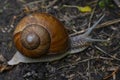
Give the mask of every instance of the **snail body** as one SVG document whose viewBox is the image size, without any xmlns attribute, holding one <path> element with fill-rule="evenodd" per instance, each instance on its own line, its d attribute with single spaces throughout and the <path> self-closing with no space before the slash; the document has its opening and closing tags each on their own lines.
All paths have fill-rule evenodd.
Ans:
<svg viewBox="0 0 120 80">
<path fill-rule="evenodd" d="M 88 36 L 95 27 L 102 19 L 104 16 L 104 15 L 90 28 L 83 34 L 75 34 L 71 35 L 71 34 L 68 35 L 67 31 L 62 23 L 54 17 L 53 16 L 46 13 L 34 13 L 30 15 L 23 18 L 19 23 L 16 28 L 14 32 L 13 37 L 14 42 L 17 49 L 18 50 L 10 61 L 8 61 L 8 64 L 11 65 L 15 65 L 21 62 L 25 63 L 42 62 L 48 62 L 61 59 L 62 58 L 68 55 L 68 54 L 72 54 L 80 52 L 84 50 L 89 46 L 91 42 L 98 41 L 107 41 L 105 40 L 93 39 Z"/>
</svg>

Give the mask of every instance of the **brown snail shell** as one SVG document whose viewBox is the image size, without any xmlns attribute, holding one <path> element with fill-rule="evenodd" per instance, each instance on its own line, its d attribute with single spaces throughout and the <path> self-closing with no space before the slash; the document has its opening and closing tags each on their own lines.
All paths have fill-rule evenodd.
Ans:
<svg viewBox="0 0 120 80">
<path fill-rule="evenodd" d="M 67 32 L 63 24 L 54 17 L 53 16 L 46 13 L 35 13 L 31 14 L 25 17 L 20 21 L 16 27 L 16 28 L 14 32 L 13 39 L 16 47 L 18 51 L 22 53 L 24 55 L 28 57 L 37 58 L 44 54 L 46 55 L 57 54 L 63 53 L 68 50 L 69 46 L 68 43 L 69 45 L 69 40 Z"/>
</svg>

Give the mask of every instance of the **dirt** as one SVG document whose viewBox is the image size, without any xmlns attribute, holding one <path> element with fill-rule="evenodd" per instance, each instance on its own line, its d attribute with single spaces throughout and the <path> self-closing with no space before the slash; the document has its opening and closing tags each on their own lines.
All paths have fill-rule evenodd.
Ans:
<svg viewBox="0 0 120 80">
<path fill-rule="evenodd" d="M 91 34 L 93 38 L 97 38 L 101 39 L 110 40 L 107 42 L 96 42 L 91 45 L 85 50 L 84 51 L 77 54 L 71 55 L 69 55 L 62 59 L 57 61 L 52 62 L 40 63 L 35 63 L 27 64 L 21 63 L 17 65 L 12 67 L 12 69 L 5 71 L 0 73 L 0 80 L 120 80 L 120 71 L 119 73 L 120 61 L 120 23 L 115 23 L 117 24 L 110 25 L 106 27 L 101 28 L 94 30 Z M 16 26 L 23 17 L 29 14 L 37 11 L 38 12 L 45 12 L 53 15 L 57 18 L 65 25 L 68 30 L 69 34 L 74 32 L 73 30 L 74 28 L 77 32 L 78 31 L 84 30 L 88 28 L 88 23 L 90 22 L 92 24 L 96 22 L 103 13 L 106 13 L 105 17 L 101 22 L 101 23 L 105 22 L 109 20 L 112 20 L 120 18 L 120 13 L 119 15 L 120 9 L 116 6 L 116 4 L 114 9 L 107 6 L 106 7 L 104 11 L 104 9 L 99 7 L 98 4 L 97 0 L 45 0 L 39 0 L 39 2 L 36 0 L 0 0 L 0 55 L 3 55 L 7 61 L 11 59 L 15 52 L 17 51 L 14 45 L 13 40 L 13 32 Z M 65 5 L 84 6 L 88 5 L 89 6 L 93 9 L 95 9 L 94 15 L 91 21 L 92 22 L 89 21 L 91 14 L 90 12 L 84 13 L 80 12 L 77 8 L 67 7 L 62 7 Z M 30 5 L 30 10 L 26 11 L 25 7 L 26 5 Z M 32 5 L 30 4 L 32 1 Z"/>
</svg>

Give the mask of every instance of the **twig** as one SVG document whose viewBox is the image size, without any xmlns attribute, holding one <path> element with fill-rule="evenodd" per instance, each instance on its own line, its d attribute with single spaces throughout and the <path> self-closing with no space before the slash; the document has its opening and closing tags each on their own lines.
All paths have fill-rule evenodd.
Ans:
<svg viewBox="0 0 120 80">
<path fill-rule="evenodd" d="M 40 1 L 36 1 L 30 2 L 22 6 L 30 5 L 37 4 L 43 1 L 44 0 L 38 0 Z"/>
<path fill-rule="evenodd" d="M 97 46 L 95 46 L 95 48 L 107 55 L 112 58 L 116 60 L 120 61 L 120 59 L 113 56 L 103 50 Z"/>
<path fill-rule="evenodd" d="M 83 63 L 91 60 L 98 59 L 110 60 L 114 60 L 113 59 L 105 57 L 100 56 L 94 57 L 82 60 L 74 63 L 63 66 L 62 66 L 56 69 L 58 70 L 66 67 L 78 65 L 79 63 Z"/>
<path fill-rule="evenodd" d="M 112 20 L 110 20 L 103 23 L 97 25 L 95 29 L 103 28 L 104 27 L 108 27 L 108 26 L 113 24 L 120 23 L 120 18 Z M 78 31 L 77 33 L 74 33 L 71 35 L 80 34 L 86 31 L 88 29 L 83 29 L 85 30 Z"/>
<path fill-rule="evenodd" d="M 113 77 L 114 79 L 114 77 L 119 70 L 119 67 L 117 67 L 112 73 L 107 76 L 103 78 L 103 80 L 107 80 L 111 77 Z"/>
<path fill-rule="evenodd" d="M 91 26 L 91 22 L 94 14 L 95 12 L 96 6 L 93 10 L 89 19 L 89 22 L 88 27 L 90 27 Z"/>
<path fill-rule="evenodd" d="M 90 68 L 90 61 L 88 61 L 88 65 L 87 70 L 88 70 L 87 75 L 89 80 L 91 80 Z"/>
<path fill-rule="evenodd" d="M 78 71 L 77 70 L 78 75 L 85 79 L 86 80 L 88 80 L 88 78 L 86 77 L 87 76 L 82 73 Z"/>
<path fill-rule="evenodd" d="M 48 8 L 54 5 L 58 0 L 54 0 L 47 6 L 45 7 Z"/>
<path fill-rule="evenodd" d="M 113 24 L 120 23 L 120 18 L 112 20 L 111 20 L 98 25 L 96 28 L 98 29 L 99 28 L 108 27 L 108 26 Z"/>
<path fill-rule="evenodd" d="M 5 71 L 11 70 L 13 67 L 14 66 L 9 66 L 6 64 L 0 64 L 0 73 L 4 72 Z"/>
</svg>

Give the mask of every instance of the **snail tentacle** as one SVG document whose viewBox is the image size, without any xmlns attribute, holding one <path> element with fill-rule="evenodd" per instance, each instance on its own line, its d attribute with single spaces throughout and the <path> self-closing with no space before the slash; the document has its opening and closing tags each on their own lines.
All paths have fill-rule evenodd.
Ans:
<svg viewBox="0 0 120 80">
<path fill-rule="evenodd" d="M 89 36 L 89 35 L 92 31 L 99 23 L 103 18 L 104 18 L 105 14 L 94 24 L 93 25 L 93 26 L 89 28 L 88 29 L 84 34 L 81 35 L 85 37 Z"/>
<path fill-rule="evenodd" d="M 104 18 L 105 14 L 94 24 L 93 25 L 90 29 L 89 27 L 88 30 L 83 34 L 80 35 L 76 34 L 78 35 L 75 34 L 71 36 L 68 37 L 70 37 L 71 49 L 71 53 L 69 54 L 72 54 L 80 52 L 84 50 L 89 46 L 91 42 L 101 42 L 108 41 L 108 40 L 94 39 L 92 39 L 89 35 L 92 31 L 99 23 L 103 18 Z"/>
<path fill-rule="evenodd" d="M 84 39 L 88 42 L 105 42 L 109 40 L 104 40 L 98 39 L 86 38 Z"/>
</svg>

